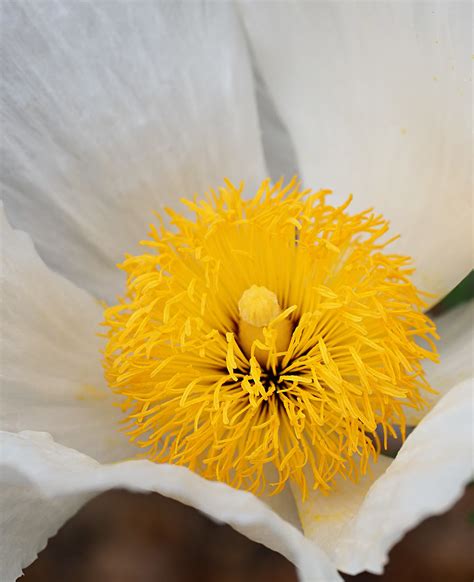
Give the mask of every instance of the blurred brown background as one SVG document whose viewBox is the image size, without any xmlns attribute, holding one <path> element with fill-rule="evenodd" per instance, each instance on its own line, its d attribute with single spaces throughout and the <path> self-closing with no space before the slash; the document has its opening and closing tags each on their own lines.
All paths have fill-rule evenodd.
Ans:
<svg viewBox="0 0 474 582">
<path fill-rule="evenodd" d="M 47 547 L 25 573 L 24 582 L 173 582 L 297 582 L 295 568 L 280 555 L 243 537 L 228 526 L 215 524 L 196 510 L 156 494 L 138 494 L 116 489 L 101 495 L 90 502 L 51 539 Z M 467 488 L 463 498 L 446 515 L 430 518 L 409 534 L 392 550 L 389 564 L 383 577 L 364 573 L 358 576 L 345 576 L 345 580 L 359 582 L 471 582 L 474 578 L 474 485 Z"/>
</svg>

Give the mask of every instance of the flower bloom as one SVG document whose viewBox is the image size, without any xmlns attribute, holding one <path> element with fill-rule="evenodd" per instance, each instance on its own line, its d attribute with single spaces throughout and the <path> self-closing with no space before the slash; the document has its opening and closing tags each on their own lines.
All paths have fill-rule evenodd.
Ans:
<svg viewBox="0 0 474 582">
<path fill-rule="evenodd" d="M 127 296 L 105 312 L 105 325 L 109 328 L 105 357 L 106 376 L 111 387 L 125 397 L 128 410 L 128 435 L 145 449 L 148 459 L 185 465 L 205 476 L 256 492 L 279 493 L 291 479 L 306 497 L 308 488 L 329 490 L 336 475 L 356 477 L 358 463 L 364 474 L 370 457 L 376 458 L 380 448 L 376 428 L 396 434 L 392 425 L 406 426 L 403 407 L 422 408 L 424 390 L 429 390 L 420 359 L 437 360 L 434 325 L 422 311 L 425 305 L 409 278 L 408 258 L 388 253 L 389 240 L 381 242 L 388 229 L 387 221 L 371 212 L 348 214 L 349 201 L 337 208 L 326 202 L 327 192 L 301 191 L 296 181 L 272 186 L 267 179 L 250 200 L 243 200 L 242 189 L 229 184 L 204 200 L 185 203 L 196 213 L 195 221 L 170 211 L 174 229 L 151 227 L 151 240 L 142 242 L 151 252 L 127 258 L 121 267 L 127 274 Z M 265 470 L 269 465 L 275 471 L 273 488 L 266 478 Z"/>
<path fill-rule="evenodd" d="M 4 87 L 2 93 L 5 207 L 8 218 L 2 217 L 2 318 L 1 579 L 14 580 L 61 525 L 95 494 L 113 487 L 159 492 L 195 507 L 286 556 L 298 566 L 302 580 L 339 580 L 338 572 L 382 571 L 391 546 L 419 520 L 452 506 L 472 476 L 470 303 L 438 320 L 440 364 L 433 368 L 435 328 L 423 312 L 436 300 L 418 294 L 417 288 L 442 296 L 470 269 L 468 200 L 470 175 L 469 6 L 419 3 L 352 6 L 332 3 L 224 4 L 3 2 Z M 149 254 L 135 248 L 152 214 L 164 204 L 172 208 L 173 229 L 165 222 L 151 231 Z M 178 213 L 177 199 L 221 185 L 225 175 L 231 180 L 209 203 L 190 203 L 193 220 Z M 383 454 L 383 431 L 417 425 L 393 461 Z M 299 173 L 305 185 L 336 190 L 331 200 L 321 191 L 300 191 L 296 184 L 262 182 L 276 167 L 276 175 Z M 108 387 L 104 380 L 100 354 L 105 341 L 97 336 L 104 300 L 107 341 L 103 356 Z M 379 212 L 392 221 L 392 232 L 402 237 L 383 248 L 386 225 Z M 125 253 L 126 286 L 115 266 Z M 114 391 L 129 414 L 125 431 L 119 427 L 123 414 Z M 412 256 L 417 270 L 408 278 L 405 256 Z M 350 210 L 338 195 L 356 194 Z M 276 392 L 286 415 L 274 413 Z M 162 399 L 149 389 L 161 381 Z M 378 424 L 382 438 L 367 439 Z M 138 442 L 148 459 L 136 459 Z M 290 426 L 274 435 L 285 417 Z"/>
</svg>

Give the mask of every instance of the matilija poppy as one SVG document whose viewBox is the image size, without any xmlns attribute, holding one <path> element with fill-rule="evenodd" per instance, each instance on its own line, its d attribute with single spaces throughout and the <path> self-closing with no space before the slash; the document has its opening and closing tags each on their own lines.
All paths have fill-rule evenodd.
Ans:
<svg viewBox="0 0 474 582">
<path fill-rule="evenodd" d="M 65 3 L 5 2 L 3 8 L 3 179 L 8 221 L 3 217 L 2 330 L 1 578 L 15 580 L 65 521 L 97 493 L 115 487 L 158 492 L 195 507 L 293 560 L 303 580 L 339 580 L 338 572 L 382 571 L 392 545 L 426 516 L 443 512 L 455 502 L 472 476 L 471 421 L 472 303 L 448 313 L 433 325 L 424 311 L 458 282 L 469 270 L 470 96 L 470 6 L 458 4 L 405 3 L 352 5 L 332 3 Z M 383 455 L 384 435 L 418 424 L 393 460 Z M 305 188 L 295 180 L 270 183 L 266 166 L 283 174 L 292 166 L 292 146 Z M 266 85 L 257 109 L 253 71 L 258 67 Z M 386 222 L 377 212 L 390 219 L 401 239 L 388 242 Z M 172 209 L 168 223 L 152 216 L 165 205 Z M 150 221 L 154 222 L 144 248 L 136 248 Z M 126 284 L 115 266 L 125 253 Z M 179 209 L 179 197 L 187 198 L 188 214 Z M 331 186 L 338 192 L 332 198 L 319 188 Z M 351 206 L 338 198 L 356 192 Z M 417 269 L 413 275 L 405 257 L 412 256 Z M 435 366 L 437 333 L 441 363 Z"/>
</svg>

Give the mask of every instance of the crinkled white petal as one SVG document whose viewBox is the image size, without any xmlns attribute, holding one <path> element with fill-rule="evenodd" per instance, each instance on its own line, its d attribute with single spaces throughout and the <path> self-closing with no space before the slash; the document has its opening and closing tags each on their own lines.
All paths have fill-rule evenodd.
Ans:
<svg viewBox="0 0 474 582">
<path fill-rule="evenodd" d="M 462 494 L 465 486 L 473 477 L 473 451 L 472 432 L 473 410 L 473 385 L 471 379 L 458 385 L 444 396 L 407 439 L 396 458 L 391 462 L 383 458 L 378 477 L 367 492 L 367 478 L 358 484 L 346 483 L 333 498 L 325 498 L 316 491 L 304 504 L 297 498 L 300 515 L 306 536 L 325 549 L 339 570 L 354 575 L 365 570 L 379 574 L 387 562 L 390 550 L 407 532 L 429 516 L 443 513 L 449 509 Z"/>
<path fill-rule="evenodd" d="M 257 120 L 252 78 L 247 52 L 234 8 L 231 3 L 175 2 L 72 2 L 2 1 L 2 176 L 7 212 L 14 226 L 28 231 L 48 264 L 99 297 L 114 297 L 121 289 L 122 278 L 115 266 L 126 251 L 133 252 L 163 204 L 178 206 L 178 199 L 222 185 L 224 176 L 236 181 L 247 180 L 249 187 L 265 173 Z"/>
<path fill-rule="evenodd" d="M 222 483 L 207 481 L 183 467 L 154 463 L 143 460 L 101 465 L 90 458 L 58 444 L 43 434 L 24 432 L 19 434 L 1 433 L 0 510 L 0 523 L 2 531 L 0 579 L 9 582 L 22 574 L 20 570 L 33 561 L 48 539 L 78 508 L 100 492 L 113 488 L 125 488 L 136 491 L 154 491 L 198 509 L 217 521 L 227 523 L 246 536 L 282 554 L 297 565 L 303 581 L 337 581 L 341 579 L 323 551 L 310 542 L 302 533 L 279 516 L 260 500 L 248 492 L 236 490 Z"/>
<path fill-rule="evenodd" d="M 414 258 L 417 269 L 415 280 L 421 288 L 443 297 L 471 269 L 471 169 L 472 165 L 471 78 L 472 4 L 468 2 L 241 2 L 241 11 L 258 65 L 293 140 L 303 178 L 309 186 L 331 188 L 336 192 L 335 202 L 354 194 L 353 209 L 373 207 L 391 221 L 393 233 L 403 235 L 391 248 Z"/>
<path fill-rule="evenodd" d="M 438 345 L 440 356 L 440 363 L 436 364 L 430 361 L 423 362 L 427 379 L 431 387 L 437 390 L 436 394 L 423 392 L 423 395 L 429 406 L 433 406 L 442 396 L 459 383 L 474 376 L 473 362 L 474 346 L 473 332 L 474 326 L 474 301 L 471 301 L 447 312 L 435 320 L 440 338 Z M 426 413 L 426 409 L 418 411 L 406 407 L 405 414 L 408 425 L 416 425 Z"/>
<path fill-rule="evenodd" d="M 105 386 L 101 364 L 100 342 L 97 336 L 102 315 L 100 304 L 86 292 L 52 271 L 39 258 L 31 241 L 25 233 L 10 229 L 0 205 L 0 216 L 2 251 L 2 265 L 0 277 L 2 300 L 0 308 L 2 331 L 0 335 L 0 349 L 2 357 L 0 401 L 0 427 L 4 430 L 38 430 L 50 432 L 61 444 L 73 447 L 102 461 L 110 461 L 129 457 L 133 450 L 120 430 L 120 414 L 110 392 Z"/>
</svg>

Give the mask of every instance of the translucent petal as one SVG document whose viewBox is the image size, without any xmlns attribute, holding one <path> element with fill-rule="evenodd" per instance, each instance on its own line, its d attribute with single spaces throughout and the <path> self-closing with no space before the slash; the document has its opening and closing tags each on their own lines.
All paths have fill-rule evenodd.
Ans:
<svg viewBox="0 0 474 582">
<path fill-rule="evenodd" d="M 198 509 L 217 521 L 227 523 L 247 537 L 283 554 L 300 568 L 301 581 L 322 580 L 328 582 L 342 580 L 323 552 L 306 539 L 300 531 L 288 523 L 252 494 L 233 489 L 224 484 L 205 480 L 183 467 L 153 463 L 144 460 L 102 465 L 75 451 L 59 445 L 42 433 L 1 433 L 1 468 L 0 523 L 2 530 L 0 578 L 8 582 L 21 574 L 21 569 L 33 561 L 50 536 L 91 497 L 111 488 L 125 488 L 136 491 L 155 491 Z"/>
<path fill-rule="evenodd" d="M 443 297 L 471 268 L 471 190 L 472 143 L 471 128 L 471 76 L 472 4 L 465 2 L 378 2 L 355 3 L 323 2 L 241 2 L 241 11 L 259 68 L 293 140 L 303 178 L 309 186 L 332 188 L 338 201 L 354 192 L 354 209 L 373 206 L 391 220 L 393 232 L 403 235 L 392 248 L 415 259 L 417 285 Z"/>
<path fill-rule="evenodd" d="M 381 455 L 377 463 L 372 463 L 370 472 L 363 476 L 357 484 L 351 481 L 338 477 L 335 489 L 329 494 L 324 494 L 319 491 L 312 492 L 304 503 L 301 498 L 301 492 L 296 488 L 292 489 L 297 503 L 299 516 L 305 535 L 320 546 L 330 555 L 334 555 L 335 551 L 349 524 L 357 513 L 369 489 L 377 478 L 383 474 L 393 460 Z"/>
<path fill-rule="evenodd" d="M 441 514 L 450 508 L 462 494 L 465 486 L 473 477 L 472 411 L 472 378 L 458 385 L 444 396 L 407 439 L 397 456 L 384 472 L 385 466 L 391 462 L 385 460 L 378 477 L 367 492 L 368 480 L 363 480 L 358 484 L 345 484 L 334 499 L 322 497 L 319 493 L 312 494 L 308 501 L 303 503 L 297 498 L 305 535 L 324 548 L 339 570 L 351 574 L 356 574 L 365 570 L 379 574 L 387 562 L 390 549 L 402 538 L 404 534 L 430 515 Z"/>
<path fill-rule="evenodd" d="M 99 324 L 102 318 L 101 307 L 90 295 L 48 268 L 38 256 L 29 237 L 24 233 L 10 228 L 0 207 L 2 246 L 2 267 L 0 276 L 2 296 L 1 313 L 2 331 L 0 335 L 2 360 L 2 385 L 0 395 L 0 425 L 3 430 L 38 430 L 50 432 L 61 443 L 78 449 L 102 461 L 111 461 L 129 456 L 133 450 L 120 430 L 120 415 L 104 382 L 100 359 Z"/>
<path fill-rule="evenodd" d="M 46 263 L 101 298 L 110 298 L 120 291 L 121 275 L 114 265 L 144 237 L 154 212 L 165 204 L 178 205 L 178 198 L 220 186 L 224 177 L 258 183 L 265 173 L 259 135 L 252 78 L 247 53 L 232 4 L 150 2 L 35 2 L 2 2 L 2 175 L 7 212 L 14 226 L 29 231 Z"/>
</svg>

